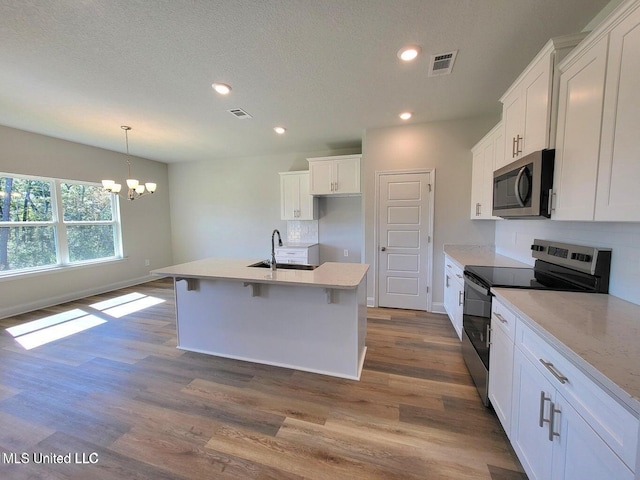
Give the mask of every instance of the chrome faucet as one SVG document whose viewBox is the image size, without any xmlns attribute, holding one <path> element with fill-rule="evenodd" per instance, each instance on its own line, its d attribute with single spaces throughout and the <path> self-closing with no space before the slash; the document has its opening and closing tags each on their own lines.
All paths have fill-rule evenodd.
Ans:
<svg viewBox="0 0 640 480">
<path fill-rule="evenodd" d="M 275 233 L 278 237 L 278 246 L 283 246 L 280 233 L 278 229 L 274 229 L 272 233 L 271 242 L 271 248 L 272 246 L 271 255 L 271 270 L 274 271 L 276 270 L 275 245 L 274 242 Z"/>
</svg>

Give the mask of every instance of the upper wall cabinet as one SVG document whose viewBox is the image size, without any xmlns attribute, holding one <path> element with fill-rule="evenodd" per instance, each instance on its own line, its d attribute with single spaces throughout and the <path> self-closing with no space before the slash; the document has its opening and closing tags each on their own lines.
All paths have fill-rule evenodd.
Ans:
<svg viewBox="0 0 640 480">
<path fill-rule="evenodd" d="M 360 186 L 360 165 L 361 155 L 345 155 L 341 156 L 308 158 L 310 175 L 310 191 L 311 195 L 354 195 L 361 193 Z"/>
<path fill-rule="evenodd" d="M 557 92 L 558 77 L 555 71 L 557 63 L 574 47 L 584 38 L 585 34 L 581 34 L 551 39 L 502 97 L 503 111 L 502 117 L 505 130 L 504 158 L 495 166 L 495 170 L 532 152 L 554 146 L 557 108 L 555 104 Z"/>
<path fill-rule="evenodd" d="M 471 203 L 470 219 L 498 219 L 492 215 L 493 185 L 493 173 L 496 163 L 500 162 L 504 156 L 504 130 L 502 122 L 500 122 L 472 148 L 473 157 L 472 176 Z"/>
<path fill-rule="evenodd" d="M 280 173 L 281 196 L 281 220 L 312 220 L 317 219 L 317 199 L 310 195 L 309 190 L 309 171 L 299 171 L 295 172 L 284 172 Z"/>
<path fill-rule="evenodd" d="M 579 47 L 558 66 L 561 73 L 559 95 L 558 130 L 556 153 L 552 218 L 559 220 L 640 221 L 640 198 L 637 194 L 637 186 L 640 175 L 640 139 L 637 133 L 637 126 L 640 122 L 640 96 L 638 92 L 640 73 L 640 0 L 626 1 L 601 25 L 589 35 Z"/>
</svg>

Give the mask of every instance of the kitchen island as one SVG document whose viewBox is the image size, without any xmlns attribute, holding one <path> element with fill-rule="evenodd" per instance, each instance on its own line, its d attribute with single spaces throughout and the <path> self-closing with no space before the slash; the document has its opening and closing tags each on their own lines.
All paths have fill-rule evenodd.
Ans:
<svg viewBox="0 0 640 480">
<path fill-rule="evenodd" d="M 324 263 L 314 270 L 269 269 L 250 266 L 257 260 L 211 258 L 154 270 L 151 274 L 173 277 L 175 290 L 178 348 L 185 350 L 351 379 L 359 379 L 366 352 L 366 273 L 369 265 L 346 263 Z"/>
</svg>

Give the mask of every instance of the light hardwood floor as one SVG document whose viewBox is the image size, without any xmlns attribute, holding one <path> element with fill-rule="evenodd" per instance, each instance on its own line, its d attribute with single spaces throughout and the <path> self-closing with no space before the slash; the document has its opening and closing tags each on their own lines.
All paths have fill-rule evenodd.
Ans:
<svg viewBox="0 0 640 480">
<path fill-rule="evenodd" d="M 160 280 L 0 321 L 0 479 L 276 479 L 478 479 L 509 480 L 526 478 L 495 415 L 482 405 L 461 357 L 459 343 L 446 315 L 388 309 L 368 309 L 367 357 L 360 382 L 209 356 L 177 350 L 172 282 Z M 108 321 L 78 334 L 25 351 L 5 328 L 73 309 L 79 309 Z M 89 306 L 133 291 L 165 302 L 116 318 Z M 72 454 L 72 463 L 36 464 L 37 454 Z M 26 453 L 30 463 L 9 463 L 11 453 Z M 94 464 L 74 463 L 76 452 L 80 461 L 99 460 Z"/>
</svg>

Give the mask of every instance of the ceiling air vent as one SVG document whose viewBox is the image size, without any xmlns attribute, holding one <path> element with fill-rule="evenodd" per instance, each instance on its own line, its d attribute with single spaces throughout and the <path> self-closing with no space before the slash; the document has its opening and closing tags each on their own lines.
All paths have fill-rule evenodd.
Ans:
<svg viewBox="0 0 640 480">
<path fill-rule="evenodd" d="M 239 119 L 249 119 L 253 117 L 245 111 L 239 108 L 235 108 L 227 111 Z"/>
<path fill-rule="evenodd" d="M 431 59 L 429 67 L 428 76 L 430 77 L 450 74 L 452 70 L 455 59 L 457 54 L 457 50 L 451 52 L 443 53 L 435 55 L 431 55 Z"/>
</svg>

